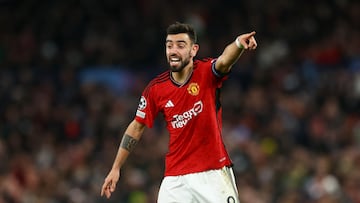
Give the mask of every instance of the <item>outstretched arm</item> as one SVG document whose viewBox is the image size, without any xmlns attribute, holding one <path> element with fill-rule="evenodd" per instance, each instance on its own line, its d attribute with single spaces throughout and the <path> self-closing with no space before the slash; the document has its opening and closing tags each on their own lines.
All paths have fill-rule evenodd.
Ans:
<svg viewBox="0 0 360 203">
<path fill-rule="evenodd" d="M 135 147 L 137 143 L 140 139 L 142 135 L 145 128 L 145 125 L 140 123 L 135 120 L 133 120 L 129 125 L 126 130 L 122 139 L 115 159 L 112 168 L 107 176 L 104 181 L 101 191 L 101 196 L 105 195 L 108 198 L 110 198 L 112 192 L 114 192 L 115 188 L 120 176 L 120 170 L 130 153 Z"/>
<path fill-rule="evenodd" d="M 256 33 L 255 31 L 252 32 L 240 35 L 236 38 L 236 40 L 227 46 L 226 47 L 223 52 L 218 58 L 216 62 L 215 69 L 221 73 L 228 73 L 231 69 L 232 65 L 237 61 L 244 51 L 245 50 L 252 50 L 256 49 L 257 45 L 257 43 L 254 36 Z"/>
</svg>

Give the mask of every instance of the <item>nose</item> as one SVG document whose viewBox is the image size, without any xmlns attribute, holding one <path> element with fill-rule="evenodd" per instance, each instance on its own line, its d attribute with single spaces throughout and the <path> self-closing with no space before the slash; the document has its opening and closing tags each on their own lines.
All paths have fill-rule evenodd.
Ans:
<svg viewBox="0 0 360 203">
<path fill-rule="evenodd" d="M 170 56 L 174 56 L 178 55 L 178 50 L 177 49 L 173 47 L 174 48 L 171 48 L 167 49 L 168 55 Z"/>
</svg>

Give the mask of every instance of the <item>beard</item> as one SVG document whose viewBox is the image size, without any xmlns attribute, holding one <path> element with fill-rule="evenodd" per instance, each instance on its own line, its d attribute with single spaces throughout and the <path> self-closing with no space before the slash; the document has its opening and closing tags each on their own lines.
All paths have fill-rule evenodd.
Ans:
<svg viewBox="0 0 360 203">
<path fill-rule="evenodd" d="M 190 62 L 190 53 L 189 56 L 184 59 L 181 58 L 179 62 L 179 64 L 175 65 L 171 65 L 170 59 L 168 59 L 168 61 L 169 67 L 172 72 L 181 72 Z"/>
</svg>

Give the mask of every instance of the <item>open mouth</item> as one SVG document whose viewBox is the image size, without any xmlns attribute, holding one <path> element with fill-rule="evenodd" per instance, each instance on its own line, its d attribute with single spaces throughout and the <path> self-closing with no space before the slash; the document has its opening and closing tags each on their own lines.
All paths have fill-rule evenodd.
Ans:
<svg viewBox="0 0 360 203">
<path fill-rule="evenodd" d="M 170 65 L 173 66 L 180 64 L 181 61 L 180 58 L 175 57 L 171 57 L 169 61 Z"/>
</svg>

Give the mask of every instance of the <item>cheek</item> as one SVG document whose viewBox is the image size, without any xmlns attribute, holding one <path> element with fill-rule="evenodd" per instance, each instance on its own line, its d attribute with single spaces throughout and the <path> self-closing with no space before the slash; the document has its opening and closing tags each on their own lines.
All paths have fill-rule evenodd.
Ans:
<svg viewBox="0 0 360 203">
<path fill-rule="evenodd" d="M 195 55 L 195 53 L 192 49 L 189 53 L 190 58 L 191 57 L 194 57 Z"/>
<path fill-rule="evenodd" d="M 166 49 L 165 53 L 168 58 L 170 56 L 170 52 L 167 50 Z"/>
</svg>

